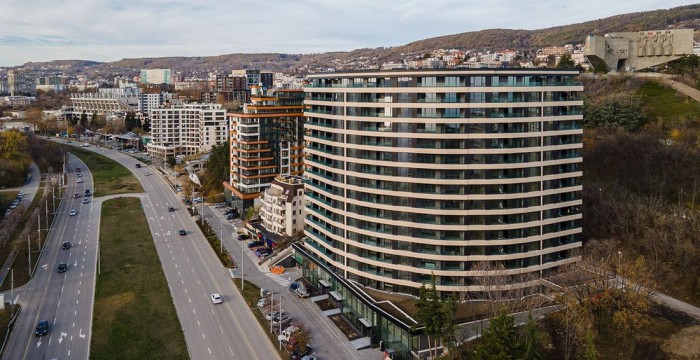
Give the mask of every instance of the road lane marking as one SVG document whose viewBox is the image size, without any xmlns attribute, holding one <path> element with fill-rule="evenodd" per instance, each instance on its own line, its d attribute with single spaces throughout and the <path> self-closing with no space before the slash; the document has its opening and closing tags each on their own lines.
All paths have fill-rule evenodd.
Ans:
<svg viewBox="0 0 700 360">
<path fill-rule="evenodd" d="M 208 351 L 211 355 L 212 353 L 212 352 L 210 348 L 208 348 Z M 204 337 L 204 334 L 203 335 Z"/>
<path fill-rule="evenodd" d="M 200 322 L 198 319 L 197 322 L 198 326 L 201 326 Z"/>
<path fill-rule="evenodd" d="M 79 336 L 81 339 L 85 339 L 86 336 L 87 335 L 82 333 L 82 328 L 80 328 L 79 332 Z"/>
<path fill-rule="evenodd" d="M 202 333 L 203 340 L 204 339 L 206 339 L 206 337 L 204 333 Z"/>
<path fill-rule="evenodd" d="M 190 297 L 189 299 L 188 297 L 188 302 L 191 303 L 192 302 Z"/>
<path fill-rule="evenodd" d="M 61 294 L 64 290 L 64 287 L 62 285 L 60 292 Z"/>
</svg>

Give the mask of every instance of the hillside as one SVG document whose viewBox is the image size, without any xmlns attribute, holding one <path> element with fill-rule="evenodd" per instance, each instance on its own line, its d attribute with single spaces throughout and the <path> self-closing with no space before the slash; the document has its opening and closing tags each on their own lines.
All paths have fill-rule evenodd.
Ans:
<svg viewBox="0 0 700 360">
<path fill-rule="evenodd" d="M 241 53 L 202 57 L 172 57 L 123 59 L 118 61 L 103 63 L 76 60 L 39 63 L 27 63 L 21 67 L 31 71 L 39 72 L 55 69 L 63 73 L 82 72 L 89 75 L 106 76 L 114 74 L 135 75 L 137 69 L 148 68 L 170 68 L 185 75 L 196 74 L 205 74 L 211 71 L 227 71 L 234 69 L 254 68 L 275 71 L 296 72 L 321 71 L 329 67 L 344 68 L 353 68 L 356 60 L 363 59 L 373 65 L 380 65 L 384 62 L 400 60 L 411 55 L 419 55 L 434 49 L 456 49 L 482 51 L 487 50 L 512 49 L 528 51 L 547 46 L 558 46 L 568 43 L 583 43 L 587 34 L 601 34 L 618 31 L 636 31 L 646 29 L 685 28 L 700 28 L 700 3 L 676 8 L 626 14 L 569 25 L 537 30 L 490 29 L 431 38 L 417 41 L 401 46 L 388 48 L 358 49 L 346 52 L 338 52 L 314 54 L 279 54 L 275 53 L 245 54 Z"/>
</svg>

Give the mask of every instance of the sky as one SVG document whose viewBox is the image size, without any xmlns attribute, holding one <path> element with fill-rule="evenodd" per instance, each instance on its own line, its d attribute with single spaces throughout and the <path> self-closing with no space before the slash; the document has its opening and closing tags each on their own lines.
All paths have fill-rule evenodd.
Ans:
<svg viewBox="0 0 700 360">
<path fill-rule="evenodd" d="M 16 66 L 29 62 L 71 59 L 102 61 L 111 61 L 127 58 L 177 56 L 206 56 L 236 53 L 257 53 L 268 52 L 297 54 L 396 46 L 432 37 L 493 28 L 526 29 L 532 30 L 587 21 L 625 13 L 670 8 L 693 3 L 679 0 L 593 0 L 581 1 L 547 0 L 290 0 L 243 1 L 233 0 L 0 0 L 0 66 Z"/>
</svg>

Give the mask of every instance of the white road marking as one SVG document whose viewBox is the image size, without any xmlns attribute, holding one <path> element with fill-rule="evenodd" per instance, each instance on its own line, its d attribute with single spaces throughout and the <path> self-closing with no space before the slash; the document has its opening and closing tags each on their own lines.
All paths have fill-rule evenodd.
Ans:
<svg viewBox="0 0 700 360">
<path fill-rule="evenodd" d="M 198 326 L 201 326 L 200 322 L 198 319 L 197 322 Z"/>
<path fill-rule="evenodd" d="M 59 344 L 61 344 L 65 337 L 67 337 L 68 334 L 64 332 L 62 332 L 61 331 L 60 336 L 58 340 Z"/>
<path fill-rule="evenodd" d="M 79 331 L 79 336 L 81 339 L 85 339 L 86 335 L 87 334 L 83 334 L 82 331 L 82 327 Z"/>
<path fill-rule="evenodd" d="M 206 339 L 206 337 L 204 333 L 202 333 L 203 340 L 204 339 Z"/>
<path fill-rule="evenodd" d="M 212 353 L 212 352 L 210 348 L 208 348 L 208 351 L 211 355 Z M 204 333 L 203 336 L 204 338 Z"/>
<path fill-rule="evenodd" d="M 196 315 L 196 312 L 194 308 L 192 310 L 194 315 L 195 313 Z"/>
<path fill-rule="evenodd" d="M 64 290 L 64 287 L 62 285 L 60 292 L 61 294 Z"/>
<path fill-rule="evenodd" d="M 189 299 L 188 297 L 188 302 L 191 303 L 192 302 L 190 297 Z"/>
<path fill-rule="evenodd" d="M 77 310 L 74 310 L 74 316 L 77 316 Z"/>
<path fill-rule="evenodd" d="M 37 348 L 41 346 L 42 343 L 40 339 L 37 343 Z"/>
</svg>

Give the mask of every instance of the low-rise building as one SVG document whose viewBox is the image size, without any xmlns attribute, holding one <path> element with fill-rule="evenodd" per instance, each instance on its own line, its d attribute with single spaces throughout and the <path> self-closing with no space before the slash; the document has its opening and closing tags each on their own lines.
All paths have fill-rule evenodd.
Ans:
<svg viewBox="0 0 700 360">
<path fill-rule="evenodd" d="M 82 114 L 83 112 L 89 114 L 97 113 L 99 115 L 114 112 L 123 111 L 127 112 L 132 111 L 137 111 L 139 103 L 139 89 L 134 87 L 129 87 L 125 88 L 112 88 L 100 89 L 95 93 L 73 93 L 70 95 L 75 114 Z"/>
<path fill-rule="evenodd" d="M 302 178 L 294 176 L 279 176 L 271 182 L 270 187 L 263 192 L 261 196 L 262 205 L 260 209 L 260 215 L 263 225 L 268 231 L 282 235 L 294 236 L 296 234 L 303 232 L 304 226 L 304 184 Z"/>
</svg>

